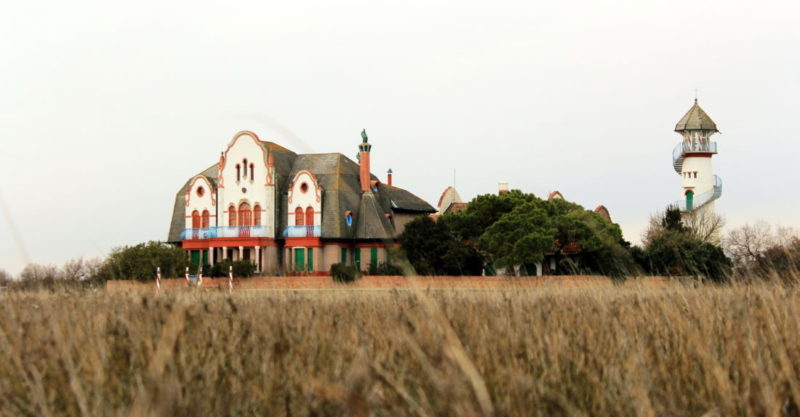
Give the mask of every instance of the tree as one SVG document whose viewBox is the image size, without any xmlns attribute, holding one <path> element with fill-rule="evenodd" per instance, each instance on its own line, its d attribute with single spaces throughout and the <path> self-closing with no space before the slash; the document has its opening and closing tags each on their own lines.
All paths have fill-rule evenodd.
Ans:
<svg viewBox="0 0 800 417">
<path fill-rule="evenodd" d="M 398 238 L 406 257 L 417 274 L 424 275 L 480 275 L 483 265 L 483 260 L 476 250 L 455 237 L 443 215 L 437 221 L 427 217 L 420 217 L 407 224 L 403 232 Z"/>
<path fill-rule="evenodd" d="M 683 223 L 680 211 L 676 208 L 670 207 L 665 212 L 659 222 L 651 222 L 651 229 L 646 232 L 646 241 L 644 250 L 632 250 L 632 254 L 637 257 L 647 271 L 651 273 L 675 276 L 685 275 L 700 276 L 717 282 L 726 280 L 731 271 L 731 262 L 720 247 L 700 239 L 687 227 Z M 653 223 L 658 226 L 652 228 Z"/>
<path fill-rule="evenodd" d="M 548 214 L 537 202 L 532 201 L 521 205 L 501 217 L 487 228 L 480 238 L 479 243 L 481 249 L 488 253 L 492 262 L 496 267 L 514 270 L 518 266 L 528 264 L 535 264 L 543 261 L 545 254 L 555 251 L 555 237 L 558 230 Z"/>
<path fill-rule="evenodd" d="M 190 262 L 184 250 L 164 242 L 150 241 L 133 246 L 127 246 L 114 249 L 103 264 L 99 275 L 101 280 L 119 279 L 153 280 L 157 269 L 159 266 L 163 277 L 177 277 L 183 275 L 185 267 L 189 266 Z"/>
</svg>

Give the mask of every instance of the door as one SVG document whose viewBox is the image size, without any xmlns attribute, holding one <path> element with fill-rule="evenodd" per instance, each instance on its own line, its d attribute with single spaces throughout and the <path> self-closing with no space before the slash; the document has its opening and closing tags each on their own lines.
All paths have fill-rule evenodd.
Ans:
<svg viewBox="0 0 800 417">
<path fill-rule="evenodd" d="M 693 198 L 694 192 L 692 191 L 687 191 L 686 194 L 686 210 L 689 211 L 693 209 Z"/>
<path fill-rule="evenodd" d="M 304 268 L 305 263 L 304 260 L 304 248 L 296 248 L 294 249 L 295 255 L 295 270 L 298 271 L 302 271 Z"/>
<path fill-rule="evenodd" d="M 313 248 L 308 248 L 307 253 L 307 270 L 310 272 L 314 271 L 313 270 L 313 256 L 314 252 Z"/>
</svg>

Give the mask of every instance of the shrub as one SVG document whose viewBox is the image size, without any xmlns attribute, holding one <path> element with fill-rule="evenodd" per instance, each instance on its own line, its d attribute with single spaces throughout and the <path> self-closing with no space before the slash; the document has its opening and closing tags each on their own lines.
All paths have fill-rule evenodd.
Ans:
<svg viewBox="0 0 800 417">
<path fill-rule="evenodd" d="M 345 264 L 340 263 L 336 263 L 331 266 L 331 274 L 335 282 L 342 283 L 349 283 L 354 281 L 360 277 L 360 273 L 356 269 L 355 267 Z"/>
<path fill-rule="evenodd" d="M 100 280 L 120 279 L 152 280 L 155 276 L 157 268 L 161 268 L 162 277 L 178 277 L 183 276 L 186 267 L 191 265 L 185 251 L 179 248 L 164 242 L 151 241 L 133 246 L 127 246 L 114 249 L 103 265 L 99 274 Z"/>
<path fill-rule="evenodd" d="M 370 265 L 368 273 L 370 275 L 384 275 L 391 276 L 404 275 L 401 268 L 391 263 L 382 263 L 378 265 Z"/>
<path fill-rule="evenodd" d="M 256 269 L 256 265 L 248 260 L 236 261 L 232 261 L 229 259 L 225 259 L 211 267 L 208 268 L 209 276 L 214 277 L 227 277 L 230 269 L 232 268 L 234 276 L 238 278 L 246 278 L 255 275 Z"/>
</svg>

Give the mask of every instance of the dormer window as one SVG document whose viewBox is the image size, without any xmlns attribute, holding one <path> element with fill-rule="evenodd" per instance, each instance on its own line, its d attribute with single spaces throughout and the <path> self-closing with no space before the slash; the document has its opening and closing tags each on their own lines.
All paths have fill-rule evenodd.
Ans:
<svg viewBox="0 0 800 417">
<path fill-rule="evenodd" d="M 307 183 L 306 182 L 302 182 L 300 186 L 300 190 L 302 193 L 306 193 L 307 192 L 309 187 Z"/>
<path fill-rule="evenodd" d="M 353 223 L 353 216 L 352 211 L 346 211 L 345 214 L 346 225 L 349 227 L 351 227 Z"/>
<path fill-rule="evenodd" d="M 201 186 L 197 188 L 196 193 L 198 197 L 202 198 L 204 195 L 205 191 L 203 187 Z"/>
<path fill-rule="evenodd" d="M 247 159 L 244 159 L 243 162 L 243 173 L 244 177 L 247 177 L 247 170 L 248 166 Z"/>
</svg>

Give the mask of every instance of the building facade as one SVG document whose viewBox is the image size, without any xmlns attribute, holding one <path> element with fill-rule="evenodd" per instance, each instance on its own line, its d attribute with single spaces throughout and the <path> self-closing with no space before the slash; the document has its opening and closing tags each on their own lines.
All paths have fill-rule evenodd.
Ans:
<svg viewBox="0 0 800 417">
<path fill-rule="evenodd" d="M 339 153 L 298 154 L 273 142 L 262 141 L 254 132 L 244 131 L 235 135 L 216 163 L 188 180 L 176 195 L 168 240 L 188 251 L 195 264 L 213 265 L 225 259 L 252 261 L 260 272 L 270 274 L 283 273 L 328 274 L 333 263 L 346 263 L 364 270 L 388 261 L 388 249 L 395 246 L 394 239 L 414 217 L 437 212 L 428 203 L 411 193 L 391 184 L 391 172 L 385 185 L 369 169 L 371 146 L 365 131 L 359 144 L 358 163 Z"/>
</svg>

